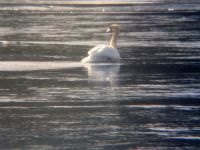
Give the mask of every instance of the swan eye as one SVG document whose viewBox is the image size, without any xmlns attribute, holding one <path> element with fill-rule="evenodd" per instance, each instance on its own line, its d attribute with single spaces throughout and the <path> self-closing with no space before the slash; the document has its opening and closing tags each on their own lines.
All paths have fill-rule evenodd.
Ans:
<svg viewBox="0 0 200 150">
<path fill-rule="evenodd" d="M 109 28 L 107 28 L 106 32 L 119 32 L 119 27 L 117 25 L 113 25 Z"/>
<path fill-rule="evenodd" d="M 112 32 L 116 31 L 115 30 L 112 26 L 110 30 L 112 31 L 110 32 Z"/>
<path fill-rule="evenodd" d="M 118 25 L 117 24 L 113 24 L 110 28 L 111 32 L 119 32 L 120 29 Z"/>
<path fill-rule="evenodd" d="M 115 32 L 116 30 L 116 28 L 112 27 L 110 27 L 110 32 Z"/>
</svg>

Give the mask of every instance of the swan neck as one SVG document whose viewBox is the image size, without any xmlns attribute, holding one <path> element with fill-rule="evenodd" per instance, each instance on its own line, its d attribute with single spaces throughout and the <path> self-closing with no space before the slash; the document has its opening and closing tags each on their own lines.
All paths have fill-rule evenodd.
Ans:
<svg viewBox="0 0 200 150">
<path fill-rule="evenodd" d="M 112 36 L 110 42 L 110 47 L 115 48 L 117 48 L 117 43 L 118 33 L 114 32 L 116 33 L 112 33 Z"/>
</svg>

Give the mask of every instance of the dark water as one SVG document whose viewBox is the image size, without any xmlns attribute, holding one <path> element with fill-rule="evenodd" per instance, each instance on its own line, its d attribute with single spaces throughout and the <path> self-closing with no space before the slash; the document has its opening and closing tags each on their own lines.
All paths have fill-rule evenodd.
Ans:
<svg viewBox="0 0 200 150">
<path fill-rule="evenodd" d="M 108 5 L 94 6 L 88 5 L 36 4 L 29 3 L 25 4 L 11 3 L 0 1 L 0 124 L 0 149 L 29 150 L 133 150 L 197 150 L 200 146 L 200 17 L 199 13 L 200 7 L 200 1 L 151 1 L 157 3 L 130 5 Z M 113 23 L 121 24 L 121 31 L 118 43 L 122 59 L 120 64 L 81 65 L 80 60 L 86 56 L 89 49 L 98 44 L 107 44 L 110 37 L 104 30 Z"/>
</svg>

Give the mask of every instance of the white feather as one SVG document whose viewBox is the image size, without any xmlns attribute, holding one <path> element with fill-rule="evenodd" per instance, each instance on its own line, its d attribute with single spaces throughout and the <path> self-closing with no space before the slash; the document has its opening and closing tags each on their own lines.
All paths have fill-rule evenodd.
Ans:
<svg viewBox="0 0 200 150">
<path fill-rule="evenodd" d="M 112 36 L 111 37 L 109 46 L 103 45 L 98 45 L 90 50 L 87 57 L 81 60 L 82 63 L 96 63 L 113 62 L 119 62 L 120 60 L 120 55 L 117 49 L 117 39 L 119 32 L 119 26 L 115 24 L 114 24 L 106 31 L 109 32 L 110 32 Z"/>
<path fill-rule="evenodd" d="M 120 60 L 120 55 L 118 51 L 116 51 L 118 50 L 109 46 L 103 45 L 97 45 L 97 46 L 91 49 L 88 53 L 88 57 L 84 58 L 81 62 L 85 63 L 89 63 L 106 62 L 119 62 Z"/>
</svg>

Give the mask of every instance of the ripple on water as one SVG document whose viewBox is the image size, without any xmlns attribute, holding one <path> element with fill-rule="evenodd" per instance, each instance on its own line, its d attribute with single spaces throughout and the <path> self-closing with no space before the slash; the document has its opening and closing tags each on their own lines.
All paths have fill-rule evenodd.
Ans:
<svg viewBox="0 0 200 150">
<path fill-rule="evenodd" d="M 1 2 L 0 27 L 0 130 L 0 148 L 5 149 L 33 149 L 63 150 L 84 149 L 127 150 L 131 149 L 140 150 L 192 150 L 199 150 L 199 137 L 200 133 L 199 124 L 199 101 L 200 92 L 199 59 L 200 54 L 199 29 L 199 6 L 197 0 L 187 1 L 183 4 L 178 1 L 160 3 L 156 0 L 152 0 L 156 4 L 118 5 L 114 6 L 100 5 L 69 6 L 64 2 L 57 2 L 65 5 L 56 4 L 52 1 L 49 5 L 45 4 L 39 5 L 34 2 L 34 6 L 27 4 L 22 5 L 17 2 Z M 89 49 L 98 44 L 107 44 L 109 36 L 105 32 L 106 28 L 114 23 L 121 24 L 121 33 L 119 39 L 119 51 L 122 57 L 121 63 L 117 65 L 110 64 L 88 65 L 82 65 L 79 61 L 86 56 Z"/>
</svg>

